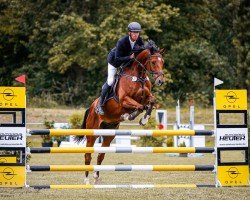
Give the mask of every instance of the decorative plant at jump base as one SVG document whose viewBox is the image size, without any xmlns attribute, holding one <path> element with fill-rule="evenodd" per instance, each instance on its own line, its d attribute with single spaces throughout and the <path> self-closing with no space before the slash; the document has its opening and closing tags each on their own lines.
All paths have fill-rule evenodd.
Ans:
<svg viewBox="0 0 250 200">
<path fill-rule="evenodd" d="M 69 121 L 71 128 L 76 129 L 80 129 L 81 127 L 81 126 L 83 119 L 83 115 L 80 113 L 75 113 L 71 115 L 69 119 Z"/>
<path fill-rule="evenodd" d="M 51 136 L 49 135 L 41 135 L 42 139 L 42 146 L 45 147 L 52 147 L 53 145 L 53 141 Z M 54 123 L 56 122 L 52 121 L 48 121 L 45 117 L 44 121 L 44 125 L 46 129 L 50 129 L 54 128 Z"/>
<path fill-rule="evenodd" d="M 167 147 L 173 147 L 174 145 L 174 143 L 173 136 L 168 136 L 166 142 L 167 143 Z"/>
<path fill-rule="evenodd" d="M 181 142 L 178 146 L 179 147 L 186 147 L 185 141 Z M 182 157 L 187 157 L 189 155 L 186 153 L 179 153 L 179 156 Z"/>
</svg>

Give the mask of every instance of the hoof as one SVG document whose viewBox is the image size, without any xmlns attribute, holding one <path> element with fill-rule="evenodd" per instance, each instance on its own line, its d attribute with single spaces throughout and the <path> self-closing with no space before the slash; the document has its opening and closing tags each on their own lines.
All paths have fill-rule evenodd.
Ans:
<svg viewBox="0 0 250 200">
<path fill-rule="evenodd" d="M 90 184 L 89 179 L 90 178 L 85 178 L 84 180 L 84 184 L 87 185 L 89 185 Z"/>
<path fill-rule="evenodd" d="M 101 180 L 99 177 L 98 178 L 94 178 L 94 185 L 96 185 L 100 184 Z"/>
<path fill-rule="evenodd" d="M 141 118 L 139 122 L 140 125 L 145 126 L 147 124 L 148 120 L 150 117 L 151 116 L 147 115 L 146 118 Z"/>
<path fill-rule="evenodd" d="M 93 179 L 94 177 L 94 183 L 95 185 L 99 184 L 100 181 L 99 176 L 96 171 L 95 173 L 94 171 Z"/>
<path fill-rule="evenodd" d="M 144 126 L 146 125 L 145 121 L 144 123 L 142 117 L 139 121 L 139 125 Z"/>
</svg>

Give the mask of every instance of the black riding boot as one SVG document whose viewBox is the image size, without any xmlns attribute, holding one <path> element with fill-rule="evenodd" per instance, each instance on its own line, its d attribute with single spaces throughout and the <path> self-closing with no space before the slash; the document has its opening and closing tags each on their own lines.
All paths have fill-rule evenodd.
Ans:
<svg viewBox="0 0 250 200">
<path fill-rule="evenodd" d="M 109 92 L 110 87 L 106 82 L 102 87 L 101 96 L 100 96 L 98 104 L 95 110 L 97 114 L 102 115 L 104 115 L 104 112 L 102 107 L 104 103 L 105 98 L 108 92 Z"/>
</svg>

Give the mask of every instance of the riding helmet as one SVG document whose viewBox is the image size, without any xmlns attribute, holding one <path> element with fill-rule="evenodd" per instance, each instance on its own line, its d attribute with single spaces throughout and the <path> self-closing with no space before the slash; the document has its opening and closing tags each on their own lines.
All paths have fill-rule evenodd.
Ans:
<svg viewBox="0 0 250 200">
<path fill-rule="evenodd" d="M 137 22 L 131 22 L 128 26 L 128 31 L 133 32 L 140 32 L 141 30 L 141 25 Z"/>
</svg>

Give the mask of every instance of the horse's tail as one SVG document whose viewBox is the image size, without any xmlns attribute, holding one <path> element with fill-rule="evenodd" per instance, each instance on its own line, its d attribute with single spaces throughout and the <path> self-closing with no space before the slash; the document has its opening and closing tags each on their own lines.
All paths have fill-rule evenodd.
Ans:
<svg viewBox="0 0 250 200">
<path fill-rule="evenodd" d="M 85 112 L 84 118 L 81 126 L 81 129 L 86 129 L 86 124 L 87 118 L 89 114 L 90 108 L 87 108 Z"/>
<path fill-rule="evenodd" d="M 87 117 L 88 117 L 90 108 L 87 108 L 84 115 L 83 121 L 81 127 L 81 129 L 86 129 L 86 125 Z M 87 136 L 76 136 L 75 135 L 74 140 L 76 143 L 81 143 L 79 142 L 85 141 L 86 137 Z"/>
</svg>

